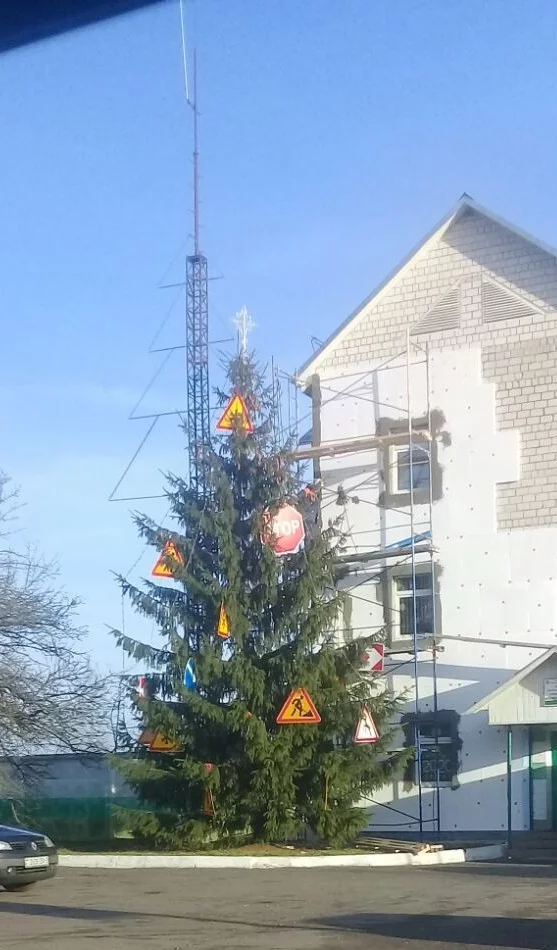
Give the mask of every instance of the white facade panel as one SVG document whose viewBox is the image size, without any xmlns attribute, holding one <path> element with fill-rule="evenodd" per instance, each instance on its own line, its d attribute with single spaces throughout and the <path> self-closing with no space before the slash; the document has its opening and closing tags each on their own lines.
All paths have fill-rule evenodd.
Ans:
<svg viewBox="0 0 557 950">
<path fill-rule="evenodd" d="M 457 775 L 439 789 L 441 831 L 503 830 L 507 824 L 506 733 L 509 710 L 484 712 L 469 713 L 474 705 L 557 642 L 557 474 L 557 342 L 557 268 L 552 257 L 493 224 L 479 226 L 470 213 L 437 246 L 427 245 L 393 282 L 365 307 L 352 341 L 348 330 L 341 333 L 338 360 L 331 344 L 318 371 L 321 400 L 321 442 L 407 431 L 409 412 L 417 429 L 429 418 L 432 432 L 432 505 L 417 492 L 413 512 L 414 535 L 431 530 L 438 610 L 436 632 L 439 644 L 435 671 L 438 709 L 456 712 L 461 746 Z M 411 508 L 400 483 L 396 450 L 381 447 L 320 461 L 324 519 L 340 517 L 349 553 L 379 552 L 411 535 Z M 435 690 L 431 643 L 425 635 L 415 679 L 409 639 L 398 634 L 390 576 L 408 565 L 408 559 L 382 559 L 361 564 L 344 585 L 353 591 L 338 634 L 347 638 L 373 634 L 385 638 L 393 651 L 386 662 L 386 679 L 392 690 L 409 694 L 405 712 L 414 712 L 416 681 L 420 713 L 433 711 Z M 531 803 L 528 723 L 555 723 L 556 706 L 549 712 L 539 705 L 538 679 L 517 689 L 513 737 L 513 828 L 528 829 L 531 813 L 548 809 L 540 787 Z M 536 304 L 540 327 L 522 327 L 529 362 L 526 392 L 516 398 L 512 395 L 520 384 L 521 357 L 516 353 L 516 327 L 521 315 L 495 323 L 482 319 L 482 286 L 489 274 Z M 402 778 L 376 795 L 371 826 L 385 830 L 416 830 L 418 810 L 417 784 Z M 459 328 L 413 338 L 405 351 L 407 314 L 420 320 L 457 279 L 461 287 Z M 425 830 L 435 827 L 436 790 L 424 784 L 422 805 Z M 537 366 L 534 344 L 546 331 L 553 357 L 544 355 Z M 532 439 L 532 414 L 540 404 L 548 425 L 535 421 L 537 439 Z M 430 554 L 416 555 L 417 570 L 429 568 Z M 547 289 L 535 283 L 547 279 Z"/>
</svg>

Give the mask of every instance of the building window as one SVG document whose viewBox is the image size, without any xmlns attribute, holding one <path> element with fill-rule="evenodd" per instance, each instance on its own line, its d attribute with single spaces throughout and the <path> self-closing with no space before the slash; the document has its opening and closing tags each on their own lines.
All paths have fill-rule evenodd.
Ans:
<svg viewBox="0 0 557 950">
<path fill-rule="evenodd" d="M 439 719 L 437 723 L 422 723 L 419 730 L 421 775 L 422 784 L 436 784 L 438 772 L 438 781 L 443 784 L 452 784 L 454 773 L 454 737 L 452 731 L 452 723 L 447 720 Z"/>
<path fill-rule="evenodd" d="M 418 730 L 416 736 L 416 714 L 410 714 L 403 717 L 402 724 L 405 736 L 405 745 L 415 748 L 418 741 L 420 750 L 421 784 L 434 787 L 438 782 L 442 785 L 453 785 L 458 771 L 459 754 L 462 744 L 458 731 L 459 715 L 453 710 L 443 710 L 435 713 L 420 713 L 418 717 Z M 416 755 L 408 765 L 406 779 L 417 785 L 418 756 Z"/>
<path fill-rule="evenodd" d="M 391 445 L 390 474 L 391 494 L 406 494 L 411 491 L 423 494 L 429 490 L 430 478 L 430 467 L 429 450 L 426 442 L 414 441 L 411 447 L 407 445 Z"/>
<path fill-rule="evenodd" d="M 411 573 L 393 577 L 393 616 L 391 626 L 396 635 L 401 638 L 410 638 L 414 636 L 414 623 L 416 627 L 416 636 L 425 636 L 434 634 L 434 601 L 433 580 L 431 570 L 415 572 L 415 589 L 413 585 L 413 578 Z"/>
</svg>

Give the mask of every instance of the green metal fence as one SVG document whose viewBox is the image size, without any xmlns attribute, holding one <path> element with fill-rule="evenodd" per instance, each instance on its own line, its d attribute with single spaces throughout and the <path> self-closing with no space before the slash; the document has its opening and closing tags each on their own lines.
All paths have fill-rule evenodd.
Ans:
<svg viewBox="0 0 557 950">
<path fill-rule="evenodd" d="M 17 763 L 16 769 L 12 763 L 0 762 L 0 823 L 23 825 L 47 834 L 60 845 L 79 843 L 107 842 L 126 837 L 125 810 L 142 807 L 123 782 L 108 757 L 96 755 L 86 756 L 55 755 L 30 757 Z"/>
<path fill-rule="evenodd" d="M 118 815 L 117 808 L 138 807 L 134 799 L 80 798 L 26 798 L 22 800 L 0 800 L 0 822 L 7 824 L 21 824 L 45 833 L 61 844 L 79 842 L 107 841 L 123 833 L 122 822 Z"/>
</svg>

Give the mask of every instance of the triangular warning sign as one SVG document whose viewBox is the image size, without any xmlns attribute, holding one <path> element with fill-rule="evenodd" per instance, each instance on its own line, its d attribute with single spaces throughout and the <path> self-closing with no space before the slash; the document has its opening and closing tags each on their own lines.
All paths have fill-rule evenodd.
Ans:
<svg viewBox="0 0 557 950">
<path fill-rule="evenodd" d="M 169 540 L 165 544 L 163 549 L 151 572 L 153 577 L 165 577 L 163 578 L 173 577 L 175 573 L 175 569 L 169 564 L 167 559 L 173 559 L 178 565 L 183 566 L 184 559 L 180 551 L 174 542 Z"/>
<path fill-rule="evenodd" d="M 177 753 L 183 751 L 183 746 L 179 743 L 166 737 L 160 732 L 156 732 L 150 728 L 145 728 L 142 732 L 138 740 L 140 744 L 148 748 L 152 752 Z"/>
<path fill-rule="evenodd" d="M 224 602 L 222 602 L 220 608 L 217 626 L 217 635 L 223 639 L 227 639 L 231 636 L 230 619 L 225 607 Z"/>
<path fill-rule="evenodd" d="M 374 743 L 378 741 L 380 736 L 373 718 L 367 706 L 363 706 L 354 737 L 355 744 L 363 744 Z"/>
<path fill-rule="evenodd" d="M 244 398 L 238 394 L 234 394 L 229 401 L 227 406 L 216 424 L 217 431 L 234 431 L 238 430 L 244 433 L 249 434 L 253 433 L 254 427 L 248 412 Z"/>
<path fill-rule="evenodd" d="M 155 731 L 149 728 L 145 728 L 142 732 L 138 740 L 139 744 L 144 746 L 150 748 L 151 745 L 155 738 Z"/>
<path fill-rule="evenodd" d="M 157 732 L 150 746 L 150 751 L 153 752 L 177 753 L 183 751 L 183 747 L 180 743 L 165 736 L 161 733 Z"/>
<path fill-rule="evenodd" d="M 307 690 L 303 688 L 297 688 L 292 691 L 283 706 L 277 717 L 276 722 L 281 725 L 286 724 L 308 724 L 321 722 L 321 718 Z"/>
</svg>

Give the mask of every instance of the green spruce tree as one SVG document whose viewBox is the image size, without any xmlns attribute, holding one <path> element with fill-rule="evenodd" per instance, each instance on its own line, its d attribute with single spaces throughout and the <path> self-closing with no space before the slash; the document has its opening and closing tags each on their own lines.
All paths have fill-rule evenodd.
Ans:
<svg viewBox="0 0 557 950">
<path fill-rule="evenodd" d="M 161 640 L 152 646 L 114 631 L 121 647 L 148 668 L 149 697 L 132 697 L 138 728 L 145 727 L 175 743 L 178 752 L 156 753 L 137 745 L 137 733 L 127 736 L 130 754 L 118 759 L 118 766 L 142 803 L 126 817 L 137 837 L 168 847 L 197 847 L 210 841 L 252 840 L 262 842 L 290 840 L 306 827 L 334 846 L 350 842 L 366 822 L 365 811 L 357 805 L 385 783 L 402 762 L 402 753 L 389 751 L 395 700 L 384 688 L 358 674 L 359 661 L 369 638 L 344 644 L 337 631 L 343 598 L 336 585 L 342 537 L 334 524 L 321 528 L 314 491 L 304 491 L 287 447 L 279 448 L 273 435 L 271 395 L 252 359 L 238 356 L 227 367 L 230 391 L 242 395 L 255 424 L 254 433 L 244 432 L 237 417 L 231 434 L 217 437 L 204 456 L 207 490 L 204 498 L 196 496 L 181 477 L 169 477 L 167 493 L 173 520 L 172 530 L 162 529 L 145 516 L 136 517 L 140 534 L 160 552 L 169 540 L 175 543 L 184 564 L 169 556 L 165 561 L 175 573 L 169 584 L 146 581 L 142 590 L 120 577 L 123 590 L 139 613 L 157 622 Z M 266 516 L 285 503 L 294 503 L 304 520 L 307 538 L 300 552 L 279 558 L 265 538 Z M 276 717 L 293 688 L 306 688 L 322 718 L 320 724 L 277 725 Z M 375 745 L 354 745 L 354 734 L 364 702 L 368 706 L 382 735 Z M 222 607 L 230 622 L 230 638 L 216 635 Z M 194 689 L 185 686 L 184 676 L 188 660 L 198 679 Z"/>
</svg>

